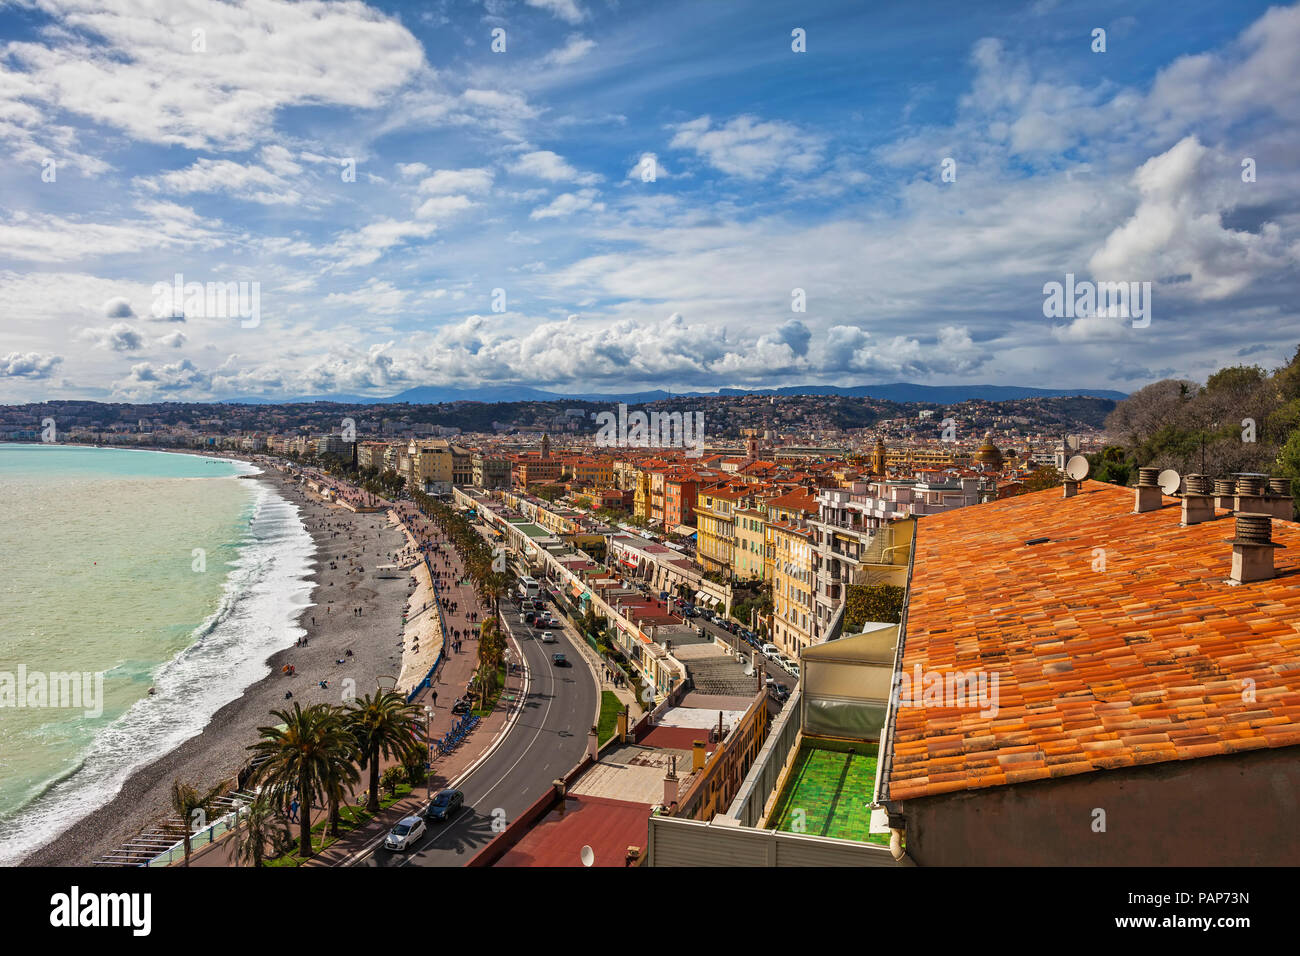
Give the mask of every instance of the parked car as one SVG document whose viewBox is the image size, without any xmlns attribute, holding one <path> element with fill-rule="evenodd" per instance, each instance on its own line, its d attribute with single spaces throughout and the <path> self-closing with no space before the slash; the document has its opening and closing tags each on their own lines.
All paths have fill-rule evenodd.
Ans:
<svg viewBox="0 0 1300 956">
<path fill-rule="evenodd" d="M 419 816 L 409 816 L 404 818 L 395 825 L 386 837 L 384 847 L 391 851 L 405 851 L 425 833 L 425 823 Z"/>
<path fill-rule="evenodd" d="M 556 638 L 553 632 L 548 630 L 543 632 L 541 635 L 541 641 L 544 643 L 556 643 Z"/>
<path fill-rule="evenodd" d="M 768 643 L 763 645 L 760 649 L 762 654 L 767 658 L 774 661 L 779 657 L 780 653 L 779 649 L 773 644 Z"/>
<path fill-rule="evenodd" d="M 555 653 L 553 656 L 553 666 L 563 667 L 568 666 L 566 655 L 563 653 Z"/>
<path fill-rule="evenodd" d="M 443 790 L 438 793 L 425 811 L 425 818 L 431 822 L 443 822 L 449 819 L 463 806 L 464 798 L 463 792 L 457 789 L 449 788 Z"/>
<path fill-rule="evenodd" d="M 771 691 L 773 695 L 778 701 L 783 702 L 788 699 L 790 695 L 789 689 L 784 683 L 776 683 L 771 686 Z"/>
</svg>

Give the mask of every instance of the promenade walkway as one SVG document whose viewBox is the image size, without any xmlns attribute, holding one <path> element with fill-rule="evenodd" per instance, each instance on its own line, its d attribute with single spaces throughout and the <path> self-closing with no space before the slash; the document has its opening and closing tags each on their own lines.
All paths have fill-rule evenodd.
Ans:
<svg viewBox="0 0 1300 956">
<path fill-rule="evenodd" d="M 463 696 L 477 666 L 477 624 L 491 616 L 491 609 L 480 604 L 476 590 L 466 577 L 460 557 L 435 523 L 420 513 L 411 502 L 390 502 L 379 499 L 379 503 L 390 508 L 410 533 L 417 547 L 430 558 L 436 601 L 447 601 L 442 610 L 444 654 L 431 684 L 423 688 L 412 701 L 423 715 L 426 707 L 431 711 L 431 737 L 435 742 L 451 731 L 460 716 L 450 712 L 457 698 Z M 505 728 L 514 702 L 522 698 L 524 673 L 509 673 L 500 701 L 451 753 L 434 757 L 431 787 L 417 787 L 413 794 L 381 812 L 361 828 L 347 834 L 304 865 L 342 865 L 388 831 L 399 820 L 424 806 L 427 794 L 451 785 L 486 755 Z M 192 866 L 233 866 L 233 842 L 226 836 L 193 856 Z M 369 778 L 364 771 L 352 802 L 358 803 Z M 524 659 L 517 646 L 512 651 L 515 662 Z M 397 762 L 381 761 L 381 773 Z M 331 482 L 336 490 L 348 486 L 336 479 Z M 313 819 L 324 819 L 319 807 L 313 811 Z M 460 640 L 460 651 L 454 650 L 455 641 Z M 428 725 L 421 719 L 421 731 Z"/>
</svg>

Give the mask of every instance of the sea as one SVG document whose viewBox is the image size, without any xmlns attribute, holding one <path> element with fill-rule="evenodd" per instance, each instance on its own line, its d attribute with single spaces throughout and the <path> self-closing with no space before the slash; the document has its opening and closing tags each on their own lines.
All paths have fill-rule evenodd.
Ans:
<svg viewBox="0 0 1300 956">
<path fill-rule="evenodd" d="M 0 444 L 0 813 L 0 864 L 12 864 L 114 797 L 131 773 L 199 733 L 215 712 L 270 672 L 267 658 L 303 636 L 297 621 L 310 596 L 314 545 L 295 507 L 265 482 L 240 478 L 259 471 L 249 463 L 185 454 L 47 444 Z M 73 684 L 57 675 L 86 675 Z M 43 681 L 50 689 L 42 699 L 37 692 Z"/>
</svg>

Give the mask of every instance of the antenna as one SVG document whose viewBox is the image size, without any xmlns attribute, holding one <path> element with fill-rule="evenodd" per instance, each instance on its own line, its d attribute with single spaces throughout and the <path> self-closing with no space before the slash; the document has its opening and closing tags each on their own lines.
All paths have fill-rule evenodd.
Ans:
<svg viewBox="0 0 1300 956">
<path fill-rule="evenodd" d="M 580 857 L 582 864 L 586 867 L 591 867 L 594 863 L 594 853 L 592 849 L 589 845 L 585 845 L 581 848 Z"/>
<path fill-rule="evenodd" d="M 1090 468 L 1089 464 L 1085 456 L 1081 455 L 1075 455 L 1066 463 L 1065 472 L 1066 476 L 1073 481 L 1082 481 L 1088 476 Z"/>
<path fill-rule="evenodd" d="M 1173 469 L 1167 469 L 1159 473 L 1157 480 L 1163 494 L 1167 496 L 1172 496 L 1178 493 L 1182 487 L 1182 479 L 1179 473 Z"/>
</svg>

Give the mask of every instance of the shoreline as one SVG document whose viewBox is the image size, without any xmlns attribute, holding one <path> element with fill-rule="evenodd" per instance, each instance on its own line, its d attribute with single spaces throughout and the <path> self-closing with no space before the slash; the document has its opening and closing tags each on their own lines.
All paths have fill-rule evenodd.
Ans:
<svg viewBox="0 0 1300 956">
<path fill-rule="evenodd" d="M 319 499 L 270 464 L 224 455 L 226 459 L 259 468 L 259 472 L 238 477 L 268 482 L 273 492 L 293 505 L 314 546 L 308 599 L 290 628 L 308 642 L 278 650 L 265 659 L 270 673 L 243 689 L 239 697 L 218 709 L 199 733 L 130 774 L 114 797 L 21 859 L 17 865 L 59 866 L 88 864 L 171 815 L 169 792 L 173 778 L 203 789 L 234 778 L 248 760 L 247 746 L 257 741 L 257 727 L 272 724 L 271 710 L 315 703 L 341 704 L 349 690 L 359 696 L 372 692 L 384 676 L 388 685 L 401 673 L 402 614 L 413 588 L 410 575 L 377 579 L 375 565 L 394 563 L 393 554 L 408 545 L 405 534 L 388 512 L 358 513 Z M 284 676 L 282 667 L 296 667 L 296 676 Z M 75 774 L 62 785 L 75 787 Z"/>
</svg>

